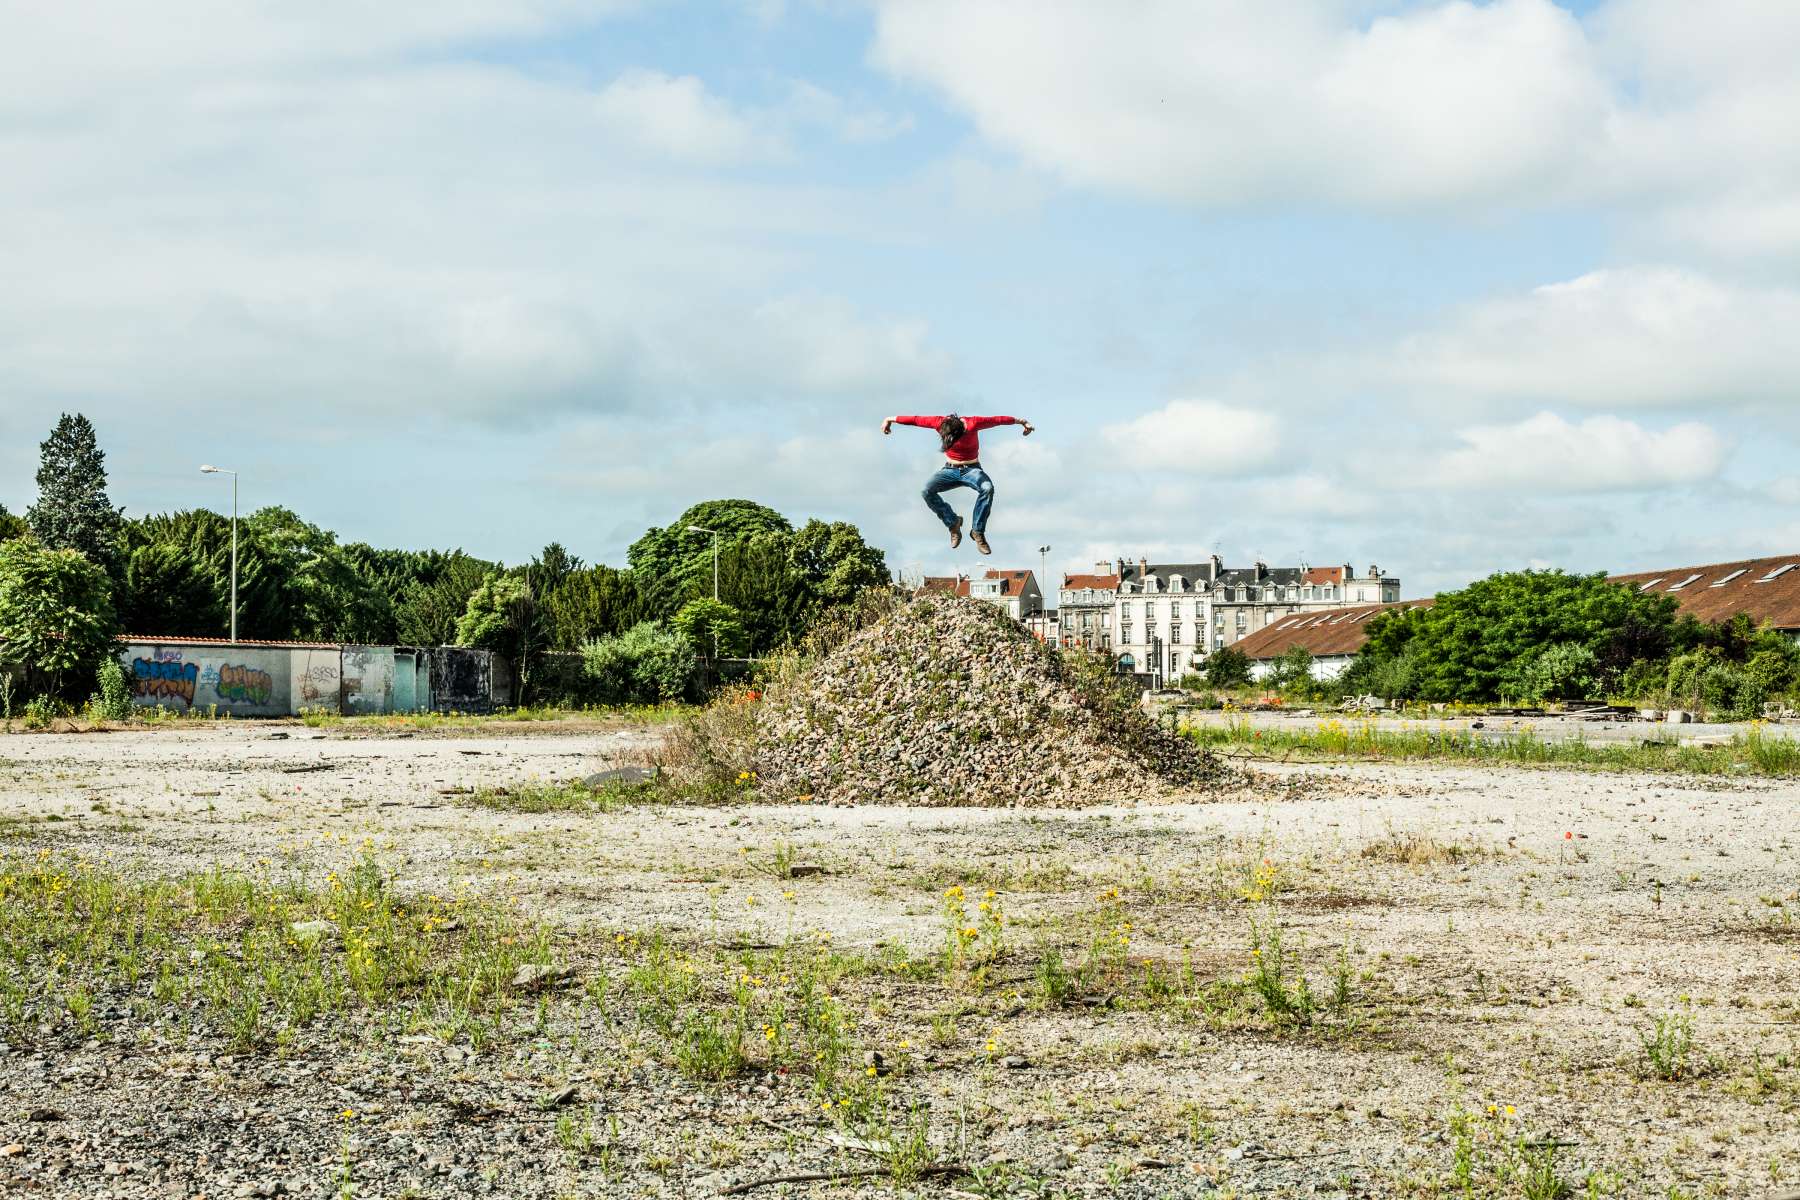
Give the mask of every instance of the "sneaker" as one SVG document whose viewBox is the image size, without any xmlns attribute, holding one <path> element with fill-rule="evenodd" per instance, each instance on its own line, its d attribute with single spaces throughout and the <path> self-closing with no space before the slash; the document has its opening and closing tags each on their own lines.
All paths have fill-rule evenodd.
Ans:
<svg viewBox="0 0 1800 1200">
<path fill-rule="evenodd" d="M 974 543 L 981 553 L 985 555 L 991 553 L 989 544 L 983 532 L 979 531 L 972 531 L 971 538 Z"/>
<path fill-rule="evenodd" d="M 950 528 L 950 547 L 954 549 L 960 546 L 962 539 L 961 522 L 959 521 Z"/>
</svg>

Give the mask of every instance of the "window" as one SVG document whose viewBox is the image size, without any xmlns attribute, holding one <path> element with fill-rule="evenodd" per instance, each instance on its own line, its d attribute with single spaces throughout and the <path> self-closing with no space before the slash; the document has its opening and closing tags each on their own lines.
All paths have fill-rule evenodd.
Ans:
<svg viewBox="0 0 1800 1200">
<path fill-rule="evenodd" d="M 1644 583 L 1639 588 L 1640 592 L 1644 592 L 1650 590 L 1663 580 L 1665 577 L 1659 576 Z"/>
<path fill-rule="evenodd" d="M 1667 591 L 1671 592 L 1683 589 L 1698 580 L 1702 577 L 1702 573 L 1695 573 L 1690 575 L 1679 583 L 1670 586 Z"/>
<path fill-rule="evenodd" d="M 1182 642 L 1182 626 L 1179 622 L 1171 625 L 1170 639 L 1171 643 L 1178 644 Z"/>
<path fill-rule="evenodd" d="M 1313 597 L 1313 587 L 1309 584 L 1302 588 L 1302 600 L 1311 600 Z"/>
<path fill-rule="evenodd" d="M 1772 570 L 1764 576 L 1757 579 L 1753 582 L 1760 583 L 1765 583 L 1773 581 L 1789 571 L 1795 569 L 1796 564 L 1786 564 Z"/>
<path fill-rule="evenodd" d="M 1123 623 L 1120 628 L 1120 638 L 1121 644 L 1128 645 L 1132 643 L 1132 626 L 1128 623 Z"/>
<path fill-rule="evenodd" d="M 1722 587 L 1731 581 L 1745 574 L 1748 568 L 1741 568 L 1729 573 L 1708 586 L 1715 588 Z"/>
</svg>

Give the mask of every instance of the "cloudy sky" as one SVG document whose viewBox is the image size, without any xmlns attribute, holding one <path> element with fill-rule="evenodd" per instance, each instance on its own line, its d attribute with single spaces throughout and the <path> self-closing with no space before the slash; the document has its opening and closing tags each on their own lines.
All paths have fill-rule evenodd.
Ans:
<svg viewBox="0 0 1800 1200">
<path fill-rule="evenodd" d="M 1002 412 L 1039 423 L 1029 442 L 1004 429 L 983 438 L 999 493 L 992 533 L 999 565 L 1080 565 L 1105 556 L 1379 562 L 1417 596 L 1502 568 L 1637 569 L 1800 549 L 1800 5 L 1789 0 L 1383 3 L 1372 0 L 755 0 L 670 3 L 626 0 L 0 1 L 0 501 L 19 511 L 33 499 L 36 444 L 60 410 L 84 411 L 99 425 L 117 500 L 135 513 L 229 502 L 203 461 L 241 469 L 246 507 L 279 502 L 355 541 L 456 547 L 517 562 L 553 539 L 598 562 L 701 497 L 749 496 L 792 515 L 856 520 L 900 568 L 962 567 L 917 497 L 936 443 L 922 430 L 877 431 L 892 412 Z"/>
</svg>

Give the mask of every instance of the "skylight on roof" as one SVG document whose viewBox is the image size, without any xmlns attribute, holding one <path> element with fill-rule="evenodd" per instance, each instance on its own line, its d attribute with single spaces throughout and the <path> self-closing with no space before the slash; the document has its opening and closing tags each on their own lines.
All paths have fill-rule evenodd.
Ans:
<svg viewBox="0 0 1800 1200">
<path fill-rule="evenodd" d="M 1671 592 L 1683 589 L 1698 580 L 1702 577 L 1702 573 L 1695 573 L 1678 583 L 1670 586 L 1667 591 Z"/>
<path fill-rule="evenodd" d="M 1753 582 L 1758 583 L 1768 583 L 1778 578 L 1787 572 L 1795 569 L 1798 564 L 1790 563 L 1776 568 Z"/>
<path fill-rule="evenodd" d="M 1640 585 L 1640 592 L 1648 591 L 1667 577 L 1659 576 Z"/>
<path fill-rule="evenodd" d="M 1708 586 L 1715 588 L 1721 587 L 1746 573 L 1747 568 L 1741 568 L 1729 573 Z"/>
</svg>

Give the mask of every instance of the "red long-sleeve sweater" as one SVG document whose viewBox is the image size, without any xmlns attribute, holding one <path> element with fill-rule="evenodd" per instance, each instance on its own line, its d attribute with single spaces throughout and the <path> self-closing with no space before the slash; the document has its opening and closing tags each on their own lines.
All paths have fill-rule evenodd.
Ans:
<svg viewBox="0 0 1800 1200">
<path fill-rule="evenodd" d="M 961 416 L 965 429 L 964 433 L 945 450 L 946 460 L 955 463 L 975 462 L 979 460 L 978 433 L 981 429 L 1018 423 L 1013 416 Z M 896 423 L 936 430 L 944 418 L 940 415 L 908 415 L 895 417 Z"/>
</svg>

